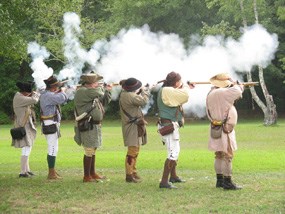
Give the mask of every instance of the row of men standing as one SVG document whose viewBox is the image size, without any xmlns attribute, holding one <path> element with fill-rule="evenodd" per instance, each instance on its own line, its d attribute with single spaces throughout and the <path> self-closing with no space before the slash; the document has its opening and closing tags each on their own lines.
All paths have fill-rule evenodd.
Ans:
<svg viewBox="0 0 285 214">
<path fill-rule="evenodd" d="M 35 121 L 33 105 L 40 101 L 41 121 L 42 127 L 51 126 L 56 126 L 56 132 L 45 134 L 48 146 L 47 162 L 49 170 L 48 179 L 56 180 L 61 178 L 55 169 L 56 158 L 58 151 L 58 139 L 60 135 L 60 110 L 59 106 L 68 100 L 63 88 L 59 88 L 60 82 L 53 76 L 44 81 L 46 85 L 46 90 L 41 92 L 40 96 L 32 91 L 33 83 L 17 82 L 20 91 L 16 93 L 13 102 L 15 117 L 15 127 L 24 125 L 28 134 L 21 140 L 13 140 L 12 145 L 18 148 L 22 148 L 21 165 L 21 172 L 19 177 L 29 177 L 35 175 L 30 169 L 28 160 L 36 135 Z M 89 73 L 81 76 L 82 86 L 75 93 L 74 101 L 76 118 L 84 115 L 83 119 L 88 121 L 88 128 L 83 130 L 80 126 L 80 120 L 76 122 L 74 140 L 84 148 L 83 167 L 84 173 L 83 182 L 93 182 L 106 179 L 106 177 L 97 173 L 95 169 L 96 151 L 101 145 L 102 141 L 101 124 L 104 114 L 104 108 L 111 100 L 111 85 L 102 86 L 101 81 L 103 77 L 94 73 Z M 210 79 L 214 86 L 207 98 L 207 109 L 210 114 L 209 119 L 215 121 L 223 121 L 231 130 L 224 131 L 218 139 L 210 137 L 209 149 L 215 151 L 215 169 L 217 177 L 216 187 L 221 187 L 225 189 L 241 189 L 231 181 L 233 152 L 236 148 L 235 135 L 233 128 L 237 121 L 237 114 L 233 104 L 235 100 L 241 97 L 243 87 L 237 84 L 226 74 L 219 74 Z M 170 72 L 165 79 L 161 88 L 158 93 L 157 103 L 159 111 L 158 129 L 171 126 L 172 128 L 169 133 L 161 134 L 161 138 L 167 149 L 167 157 L 164 164 L 162 179 L 158 187 L 170 189 L 177 188 L 172 184 L 186 182 L 177 175 L 176 168 L 180 150 L 180 142 L 179 129 L 183 124 L 183 112 L 182 105 L 189 100 L 189 89 L 194 88 L 194 85 L 183 84 L 179 73 Z M 122 124 L 122 129 L 124 145 L 128 148 L 125 161 L 126 182 L 139 183 L 141 179 L 137 172 L 136 165 L 141 145 L 147 144 L 146 125 L 141 108 L 148 103 L 150 95 L 150 87 L 143 87 L 141 82 L 133 77 L 120 82 L 122 89 L 119 101 Z"/>
</svg>

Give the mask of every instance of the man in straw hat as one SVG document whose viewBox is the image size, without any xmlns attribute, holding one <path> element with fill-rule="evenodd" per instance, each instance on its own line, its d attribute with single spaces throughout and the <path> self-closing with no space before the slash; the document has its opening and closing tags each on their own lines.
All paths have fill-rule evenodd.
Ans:
<svg viewBox="0 0 285 214">
<path fill-rule="evenodd" d="M 214 166 L 216 173 L 217 178 L 216 187 L 219 188 L 223 188 L 229 190 L 236 190 L 241 188 L 234 184 L 231 179 L 232 175 L 232 165 L 233 153 L 237 148 L 234 128 L 237 123 L 237 117 L 238 117 L 236 109 L 234 105 L 235 100 L 241 98 L 244 89 L 242 85 L 236 84 L 239 82 L 234 82 L 231 78 L 228 73 L 222 73 L 214 76 L 209 80 L 213 86 L 208 95 L 206 100 L 207 108 L 207 115 L 211 122 L 210 133 L 211 131 L 208 148 L 212 151 L 215 151 L 215 159 Z"/>
<path fill-rule="evenodd" d="M 179 155 L 180 151 L 180 142 L 179 129 L 183 124 L 183 110 L 182 105 L 188 101 L 189 97 L 189 89 L 194 87 L 194 85 L 183 84 L 181 78 L 180 74 L 172 71 L 167 76 L 161 88 L 158 93 L 157 102 L 159 112 L 159 116 L 158 129 L 161 130 L 167 127 L 172 127 L 171 131 L 167 133 L 160 132 L 162 141 L 167 147 L 167 157 L 164 164 L 164 168 L 162 177 L 161 181 L 159 185 L 160 188 L 169 188 L 167 189 L 177 188 L 171 183 L 177 183 L 186 182 L 183 180 L 176 174 L 176 168 Z"/>
<path fill-rule="evenodd" d="M 60 126 L 61 116 L 60 105 L 67 102 L 67 96 L 65 92 L 65 88 L 61 87 L 62 85 L 55 76 L 51 76 L 44 81 L 46 85 L 46 89 L 41 92 L 40 101 L 41 121 L 42 127 L 42 131 L 45 136 L 47 141 L 48 147 L 47 161 L 49 170 L 48 177 L 49 180 L 53 180 L 61 178 L 55 169 L 56 158 L 58 151 L 58 140 L 60 136 Z"/>
<path fill-rule="evenodd" d="M 39 95 L 32 90 L 34 83 L 32 82 L 17 82 L 16 85 L 19 89 L 19 92 L 16 93 L 13 100 L 13 109 L 15 114 L 14 123 L 14 127 L 24 127 L 26 131 L 26 135 L 21 139 L 12 139 L 12 145 L 16 148 L 22 148 L 21 163 L 21 172 L 19 175 L 20 178 L 27 178 L 35 174 L 30 170 L 29 162 L 29 158 L 36 135 L 36 129 L 35 125 L 36 121 L 35 114 L 33 107 L 37 103 L 39 99 Z"/>
<path fill-rule="evenodd" d="M 141 181 L 140 177 L 136 170 L 136 164 L 140 149 L 140 145 L 143 145 L 147 143 L 146 131 L 145 126 L 146 123 L 143 118 L 143 114 L 141 108 L 147 104 L 149 100 L 150 92 L 148 87 L 142 87 L 142 82 L 134 78 L 128 78 L 128 79 L 121 81 L 122 89 L 119 100 L 120 106 L 120 111 L 122 123 L 122 129 L 124 144 L 128 149 L 125 161 L 126 182 L 133 183 L 137 183 Z"/>
<path fill-rule="evenodd" d="M 102 145 L 101 123 L 103 119 L 104 113 L 104 108 L 111 100 L 111 91 L 112 87 L 108 85 L 104 87 L 101 83 L 103 77 L 97 74 L 93 73 L 81 75 L 82 86 L 76 91 L 74 99 L 75 107 L 75 114 L 77 117 L 87 112 L 88 113 L 82 120 L 78 122 L 75 128 L 75 135 L 74 139 L 78 145 L 82 145 L 84 149 L 83 165 L 84 173 L 83 182 L 90 182 L 101 181 L 107 177 L 98 174 L 95 169 L 96 157 L 96 149 Z M 87 127 L 83 130 L 79 127 L 82 121 L 87 122 Z"/>
</svg>

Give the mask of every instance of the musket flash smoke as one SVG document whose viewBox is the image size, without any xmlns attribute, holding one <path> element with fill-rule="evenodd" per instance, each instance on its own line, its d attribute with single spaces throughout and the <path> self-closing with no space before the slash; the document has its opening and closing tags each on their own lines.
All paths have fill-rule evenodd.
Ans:
<svg viewBox="0 0 285 214">
<path fill-rule="evenodd" d="M 208 36 L 203 39 L 195 37 L 195 40 L 204 42 L 193 47 L 193 40 L 189 49 L 185 47 L 181 38 L 176 34 L 166 34 L 162 32 L 156 33 L 150 31 L 148 25 L 138 28 L 122 29 L 117 35 L 112 37 L 109 42 L 102 40 L 95 41 L 90 50 L 88 51 L 81 47 L 79 38 L 84 39 L 81 33 L 79 16 L 74 13 L 65 13 L 63 26 L 64 30 L 64 36 L 63 40 L 64 48 L 64 55 L 67 62 L 63 69 L 59 73 L 59 79 L 71 78 L 73 85 L 77 84 L 82 73 L 85 64 L 89 65 L 90 69 L 94 69 L 100 74 L 104 76 L 105 82 L 118 82 L 122 79 L 134 77 L 142 81 L 143 85 L 147 83 L 151 85 L 160 80 L 164 79 L 169 72 L 175 71 L 180 73 L 184 82 L 189 81 L 208 81 L 210 77 L 218 73 L 225 72 L 229 73 L 235 79 L 242 79 L 235 71 L 246 72 L 251 70 L 253 66 L 258 65 L 266 67 L 273 58 L 278 46 L 277 34 L 269 34 L 266 29 L 259 25 L 255 25 L 243 30 L 243 35 L 237 40 L 220 36 Z M 196 88 L 190 91 L 190 102 L 185 105 L 185 109 L 186 113 L 193 113 L 200 117 L 205 116 L 205 99 L 210 86 L 196 86 Z M 113 99 L 117 99 L 117 93 L 114 93 Z M 47 56 L 40 58 L 42 63 Z M 37 58 L 33 58 L 35 62 Z"/>
<path fill-rule="evenodd" d="M 30 54 L 33 59 L 32 64 L 31 62 L 30 66 L 33 71 L 32 77 L 33 77 L 37 88 L 40 89 L 41 89 L 45 88 L 45 84 L 43 81 L 43 80 L 48 78 L 49 77 L 53 74 L 53 69 L 47 66 L 44 62 L 44 60 L 49 58 L 50 54 L 46 49 L 45 47 L 39 45 L 35 42 L 30 42 L 28 45 L 28 51 L 27 49 L 28 54 Z"/>
</svg>

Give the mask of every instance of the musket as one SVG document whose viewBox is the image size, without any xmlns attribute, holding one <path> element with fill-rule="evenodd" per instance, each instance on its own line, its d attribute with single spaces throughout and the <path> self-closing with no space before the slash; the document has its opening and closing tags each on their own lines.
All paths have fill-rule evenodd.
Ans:
<svg viewBox="0 0 285 214">
<path fill-rule="evenodd" d="M 236 82 L 233 84 L 238 85 L 242 85 L 246 87 L 250 87 L 259 85 L 259 82 L 244 82 L 238 83 Z M 211 82 L 197 82 L 187 81 L 188 86 L 189 85 L 192 84 L 196 85 L 194 84 L 211 84 Z"/>
<path fill-rule="evenodd" d="M 119 86 L 121 84 L 117 83 L 104 83 L 106 82 L 102 83 L 104 82 L 100 83 L 100 85 L 104 85 L 105 87 L 108 86 L 113 86 L 111 87 L 115 86 Z M 76 87 L 80 88 L 82 85 L 83 84 L 77 84 Z"/>
<path fill-rule="evenodd" d="M 59 83 L 63 85 L 64 84 L 68 82 L 70 80 L 68 79 L 66 80 L 60 81 Z"/>
</svg>

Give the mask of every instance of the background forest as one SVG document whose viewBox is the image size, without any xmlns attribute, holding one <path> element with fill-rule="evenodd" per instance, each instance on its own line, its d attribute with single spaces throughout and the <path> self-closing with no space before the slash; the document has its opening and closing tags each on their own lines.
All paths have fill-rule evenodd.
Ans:
<svg viewBox="0 0 285 214">
<path fill-rule="evenodd" d="M 241 28 L 258 22 L 270 32 L 278 35 L 279 46 L 272 63 L 263 70 L 259 66 L 254 67 L 251 76 L 245 76 L 245 80 L 265 82 L 261 87 L 256 87 L 256 94 L 261 100 L 255 98 L 255 91 L 247 90 L 244 94 L 244 98 L 237 103 L 238 110 L 244 117 L 264 114 L 266 119 L 266 111 L 273 112 L 276 118 L 264 123 L 270 125 L 275 123 L 277 119 L 276 115 L 281 116 L 285 114 L 285 87 L 284 83 L 285 75 L 285 0 L 255 0 L 251 1 L 235 0 L 108 0 L 101 1 L 95 0 L 63 0 L 59 1 L 53 0 L 48 1 L 40 0 L 11 0 L 7 1 L 1 0 L 0 5 L 0 30 L 1 34 L 0 41 L 0 92 L 0 123 L 10 123 L 13 115 L 12 101 L 16 88 L 15 83 L 19 80 L 32 80 L 31 76 L 33 72 L 30 67 L 31 59 L 27 52 L 27 46 L 29 42 L 34 41 L 47 48 L 51 54 L 50 58 L 44 62 L 57 73 L 63 66 L 66 60 L 63 54 L 62 38 L 64 33 L 62 27 L 62 18 L 65 12 L 74 12 L 80 16 L 82 29 L 84 37 L 81 41 L 82 46 L 87 49 L 98 39 L 109 39 L 123 28 L 127 29 L 133 26 L 140 27 L 147 23 L 152 32 L 176 33 L 183 39 L 185 46 L 189 45 L 190 35 L 221 35 L 227 37 L 239 38 L 241 32 Z M 63 107 L 63 119 L 72 119 L 74 103 L 70 102 Z M 106 115 L 110 117 L 118 114 L 118 106 L 115 100 L 109 107 Z M 156 113 L 153 108 L 151 114 Z M 274 113 L 274 107 L 277 114 Z"/>
</svg>

